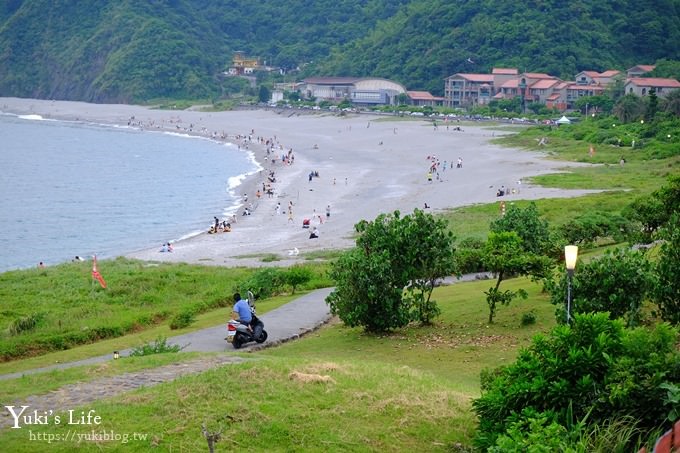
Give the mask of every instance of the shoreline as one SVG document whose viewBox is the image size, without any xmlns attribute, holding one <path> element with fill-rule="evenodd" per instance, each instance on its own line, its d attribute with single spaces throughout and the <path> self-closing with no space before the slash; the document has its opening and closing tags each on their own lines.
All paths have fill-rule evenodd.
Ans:
<svg viewBox="0 0 680 453">
<path fill-rule="evenodd" d="M 436 128 L 431 121 L 356 114 L 341 116 L 327 113 L 266 110 L 214 112 L 156 110 L 143 106 L 91 104 L 81 102 L 2 98 L 0 104 L 5 112 L 21 115 L 39 115 L 46 119 L 80 121 L 119 126 L 138 126 L 142 129 L 199 136 L 246 149 L 261 169 L 247 176 L 233 189 L 236 197 L 246 193 L 254 209 L 251 216 L 242 216 L 243 204 L 238 208 L 236 223 L 229 233 L 210 234 L 206 232 L 175 242 L 173 253 L 160 253 L 158 246 L 127 252 L 120 255 L 146 261 L 175 262 L 228 266 L 285 266 L 303 261 L 306 254 L 353 247 L 353 225 L 362 219 L 371 220 L 381 213 L 397 210 L 407 214 L 427 204 L 433 213 L 471 204 L 526 199 L 573 197 L 598 191 L 553 189 L 522 183 L 520 193 L 497 198 L 496 191 L 501 187 L 519 189 L 516 181 L 540 174 L 559 172 L 581 164 L 548 160 L 539 153 L 502 147 L 489 143 L 495 134 L 487 125 L 473 126 L 441 122 Z M 276 173 L 272 196 L 255 197 L 271 170 Z M 311 219 L 311 227 L 320 229 L 319 239 L 309 239 L 309 230 L 301 228 L 303 218 Z M 427 173 L 434 155 L 439 162 L 439 175 L 428 182 Z M 278 255 L 279 261 L 264 263 L 259 259 L 268 254 Z M 293 156 L 293 165 L 282 165 L 281 156 Z M 291 221 L 286 210 L 291 202 L 293 215 Z M 452 165 L 462 159 L 462 169 Z M 277 214 L 276 203 L 282 206 Z M 319 177 L 309 177 L 316 171 Z"/>
</svg>

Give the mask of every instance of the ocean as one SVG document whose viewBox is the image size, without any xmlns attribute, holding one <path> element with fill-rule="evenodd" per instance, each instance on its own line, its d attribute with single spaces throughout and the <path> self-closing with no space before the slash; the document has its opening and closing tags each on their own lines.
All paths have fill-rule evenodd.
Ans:
<svg viewBox="0 0 680 453">
<path fill-rule="evenodd" d="M 50 265 L 72 260 L 75 256 L 109 258 L 183 239 L 207 231 L 215 216 L 223 219 L 236 211 L 242 200 L 236 189 L 244 178 L 260 169 L 252 154 L 231 145 L 188 135 L 87 123 L 46 120 L 36 115 L 19 116 L 0 113 L 0 272 L 37 266 L 39 262 Z"/>
</svg>

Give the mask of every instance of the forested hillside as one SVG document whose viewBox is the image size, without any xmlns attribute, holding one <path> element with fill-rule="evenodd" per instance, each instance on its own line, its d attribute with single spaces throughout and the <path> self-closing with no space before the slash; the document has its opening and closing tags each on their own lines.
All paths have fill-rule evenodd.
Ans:
<svg viewBox="0 0 680 453">
<path fill-rule="evenodd" d="M 653 63 L 660 58 L 680 60 L 680 0 L 528 0 L 524 1 L 460 0 L 290 0 L 278 3 L 265 0 L 121 0 L 113 2 L 102 0 L 55 2 L 48 0 L 7 0 L 0 5 L 0 95 L 109 102 L 138 102 L 159 98 L 217 98 L 222 94 L 220 73 L 228 67 L 234 50 L 241 50 L 273 65 L 288 68 L 303 67 L 303 75 L 373 76 L 394 79 L 413 89 L 426 89 L 441 95 L 444 77 L 457 72 L 484 72 L 495 66 L 513 66 L 522 70 L 547 72 L 569 78 L 582 69 L 624 68 L 640 63 Z"/>
</svg>

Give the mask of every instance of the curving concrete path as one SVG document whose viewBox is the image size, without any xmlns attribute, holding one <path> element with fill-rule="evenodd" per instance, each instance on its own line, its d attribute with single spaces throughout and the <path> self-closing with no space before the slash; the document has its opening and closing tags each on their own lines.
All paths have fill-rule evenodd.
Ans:
<svg viewBox="0 0 680 453">
<path fill-rule="evenodd" d="M 316 329 L 328 321 L 331 316 L 329 308 L 325 302 L 325 298 L 330 294 L 333 288 L 325 288 L 313 291 L 267 313 L 260 316 L 264 323 L 268 336 L 267 342 L 261 345 L 254 343 L 249 343 L 239 350 L 239 352 L 256 350 L 265 347 L 279 344 L 289 340 L 298 338 L 302 335 Z M 228 354 L 236 352 L 231 345 L 224 340 L 226 333 L 226 322 L 220 325 L 168 338 L 168 343 L 184 347 L 183 351 L 190 352 L 223 352 Z M 112 359 L 111 355 L 107 354 L 78 361 L 63 363 L 12 373 L 0 375 L 0 380 L 13 379 L 26 375 L 79 366 L 101 363 Z M 121 350 L 121 356 L 128 356 L 132 349 Z"/>
</svg>

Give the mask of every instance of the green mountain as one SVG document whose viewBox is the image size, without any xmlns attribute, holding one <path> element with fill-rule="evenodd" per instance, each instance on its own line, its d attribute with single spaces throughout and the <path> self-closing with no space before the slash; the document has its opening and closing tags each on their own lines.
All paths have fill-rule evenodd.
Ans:
<svg viewBox="0 0 680 453">
<path fill-rule="evenodd" d="M 236 49 L 287 69 L 303 66 L 303 75 L 373 76 L 394 79 L 413 89 L 425 89 L 441 95 L 443 78 L 457 72 L 485 72 L 494 66 L 510 66 L 529 71 L 545 72 L 569 78 L 581 70 L 624 69 L 635 64 L 651 64 L 661 57 L 680 61 L 680 0 L 524 0 L 315 0 L 290 0 L 275 2 L 264 0 L 203 0 L 89 1 L 5 0 L 0 6 L 0 95 L 107 102 L 138 102 L 158 98 L 201 98 L 221 96 L 221 74 L 228 66 Z"/>
</svg>

